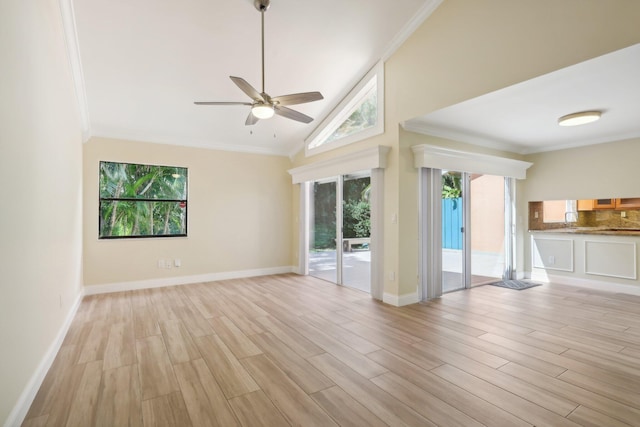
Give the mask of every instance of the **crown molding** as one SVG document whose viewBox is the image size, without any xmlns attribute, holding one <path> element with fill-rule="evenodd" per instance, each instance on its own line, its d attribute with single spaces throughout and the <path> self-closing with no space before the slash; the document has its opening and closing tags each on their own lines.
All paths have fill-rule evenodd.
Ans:
<svg viewBox="0 0 640 427">
<path fill-rule="evenodd" d="M 82 66 L 75 19 L 75 15 L 72 0 L 59 0 L 59 4 L 67 54 L 67 58 L 69 62 L 80 118 L 83 142 L 87 142 L 91 136 L 91 129 L 89 111 Z"/>
<path fill-rule="evenodd" d="M 404 43 L 424 22 L 439 6 L 444 0 L 427 0 L 408 22 L 392 40 L 388 45 L 381 57 L 383 62 L 389 59 Z"/>
<path fill-rule="evenodd" d="M 206 140 L 189 139 L 180 137 L 162 136 L 144 132 L 135 132 L 112 129 L 98 126 L 94 126 L 91 137 L 95 137 L 113 139 L 133 141 L 158 144 L 170 145 L 182 147 L 196 148 L 232 152 L 288 157 L 289 153 L 286 150 L 267 148 L 263 146 L 250 146 L 227 143 L 218 143 Z"/>
</svg>

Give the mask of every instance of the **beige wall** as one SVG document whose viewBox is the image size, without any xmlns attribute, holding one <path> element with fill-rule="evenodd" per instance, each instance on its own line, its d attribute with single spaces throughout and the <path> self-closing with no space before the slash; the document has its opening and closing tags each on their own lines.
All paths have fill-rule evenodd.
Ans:
<svg viewBox="0 0 640 427">
<path fill-rule="evenodd" d="M 532 2 L 517 2 L 510 0 L 444 0 L 440 6 L 385 64 L 385 134 L 323 155 L 305 158 L 303 151 L 295 157 L 295 166 L 380 144 L 391 146 L 389 166 L 385 172 L 384 247 L 385 292 L 399 296 L 416 292 L 417 252 L 417 176 L 410 166 L 410 146 L 415 143 L 404 139 L 409 133 L 399 131 L 399 123 L 441 108 L 640 42 L 640 3 L 623 0 L 602 1 L 598 0 L 548 0 Z M 389 217 L 398 212 L 399 224 L 391 224 Z M 491 152 L 482 148 L 468 146 L 471 151 Z M 388 281 L 390 271 L 396 272 L 396 281 Z M 446 142 L 445 146 L 455 147 L 456 143 Z"/>
<path fill-rule="evenodd" d="M 144 281 L 162 281 L 170 278 L 292 266 L 291 238 L 292 208 L 292 191 L 288 172 L 290 161 L 285 157 L 238 153 L 100 138 L 92 138 L 84 147 L 84 280 L 86 286 Z M 136 239 L 98 240 L 98 168 L 100 160 L 188 167 L 189 176 L 188 189 L 188 237 Z M 181 268 L 158 269 L 158 259 L 171 260 L 181 259 Z"/>
<path fill-rule="evenodd" d="M 527 173 L 527 180 L 522 182 L 523 202 L 549 200 L 637 197 L 640 193 L 640 169 L 638 161 L 640 157 L 640 138 L 623 141 L 528 155 L 525 160 L 534 164 Z"/>
<path fill-rule="evenodd" d="M 0 4 L 0 56 L 2 63 L 0 86 L 0 180 L 4 188 L 0 212 L 0 258 L 2 262 L 2 276 L 0 281 L 0 425 L 4 425 L 8 417 L 53 345 L 81 291 L 82 174 L 81 133 L 65 48 L 58 0 L 27 1 L 19 0 L 3 0 Z"/>
</svg>

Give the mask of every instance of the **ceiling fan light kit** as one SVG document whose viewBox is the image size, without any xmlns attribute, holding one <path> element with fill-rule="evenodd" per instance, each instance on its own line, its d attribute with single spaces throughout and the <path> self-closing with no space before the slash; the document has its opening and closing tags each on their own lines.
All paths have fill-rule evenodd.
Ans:
<svg viewBox="0 0 640 427">
<path fill-rule="evenodd" d="M 585 124 L 590 123 L 596 121 L 600 119 L 602 113 L 599 111 L 584 111 L 570 114 L 563 116 L 558 119 L 558 125 L 563 126 L 576 126 Z"/>
<path fill-rule="evenodd" d="M 268 119 L 274 116 L 275 112 L 273 106 L 266 104 L 257 104 L 252 107 L 251 112 L 256 118 L 261 119 Z"/>
<path fill-rule="evenodd" d="M 314 119 L 304 114 L 286 107 L 286 105 L 293 105 L 311 102 L 323 99 L 321 92 L 308 92 L 271 97 L 265 92 L 264 85 L 265 78 L 264 65 L 264 14 L 270 5 L 270 0 L 254 0 L 254 5 L 261 14 L 261 30 L 262 72 L 262 92 L 258 92 L 256 89 L 243 79 L 239 77 L 230 76 L 231 80 L 247 95 L 251 98 L 252 102 L 232 102 L 198 101 L 193 103 L 197 105 L 244 105 L 251 106 L 251 110 L 245 122 L 245 125 L 255 125 L 260 119 L 268 119 L 276 115 L 280 116 L 304 123 L 310 123 Z"/>
</svg>

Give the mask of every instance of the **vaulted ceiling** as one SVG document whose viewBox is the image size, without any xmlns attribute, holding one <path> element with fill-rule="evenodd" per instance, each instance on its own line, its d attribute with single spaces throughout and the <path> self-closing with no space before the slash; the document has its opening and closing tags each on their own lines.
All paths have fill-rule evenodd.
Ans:
<svg viewBox="0 0 640 427">
<path fill-rule="evenodd" d="M 308 125 L 280 117 L 262 121 L 253 126 L 245 126 L 249 106 L 195 106 L 193 101 L 249 101 L 247 97 L 228 77 L 240 76 L 260 91 L 261 87 L 261 17 L 252 0 L 73 0 L 79 55 L 82 72 L 89 135 L 193 146 L 277 154 L 290 154 L 302 147 L 303 141 L 343 98 L 367 71 L 384 58 L 439 4 L 441 0 L 324 0 L 320 1 L 274 0 L 265 15 L 265 91 L 273 96 L 308 91 L 321 91 L 325 100 L 291 107 L 316 119 Z"/>
</svg>

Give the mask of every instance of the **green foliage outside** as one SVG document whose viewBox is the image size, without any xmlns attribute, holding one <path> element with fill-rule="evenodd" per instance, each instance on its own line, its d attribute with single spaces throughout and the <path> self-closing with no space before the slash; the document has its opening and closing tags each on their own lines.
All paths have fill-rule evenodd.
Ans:
<svg viewBox="0 0 640 427">
<path fill-rule="evenodd" d="M 100 162 L 100 201 L 99 238 L 132 237 L 166 235 L 186 235 L 187 168 L 106 162 Z"/>
<path fill-rule="evenodd" d="M 461 197 L 462 190 L 461 187 L 461 177 L 460 173 L 448 172 L 442 175 L 442 198 L 457 198 Z"/>
<path fill-rule="evenodd" d="M 346 238 L 360 238 L 369 237 L 371 225 L 370 218 L 370 204 L 365 201 L 348 201 L 343 205 L 344 212 L 343 235 Z"/>
<path fill-rule="evenodd" d="M 370 177 L 350 179 L 345 180 L 343 190 L 343 238 L 370 237 L 371 226 L 369 197 L 370 191 Z M 316 183 L 314 187 L 314 212 L 313 249 L 336 249 L 336 182 Z"/>
</svg>

